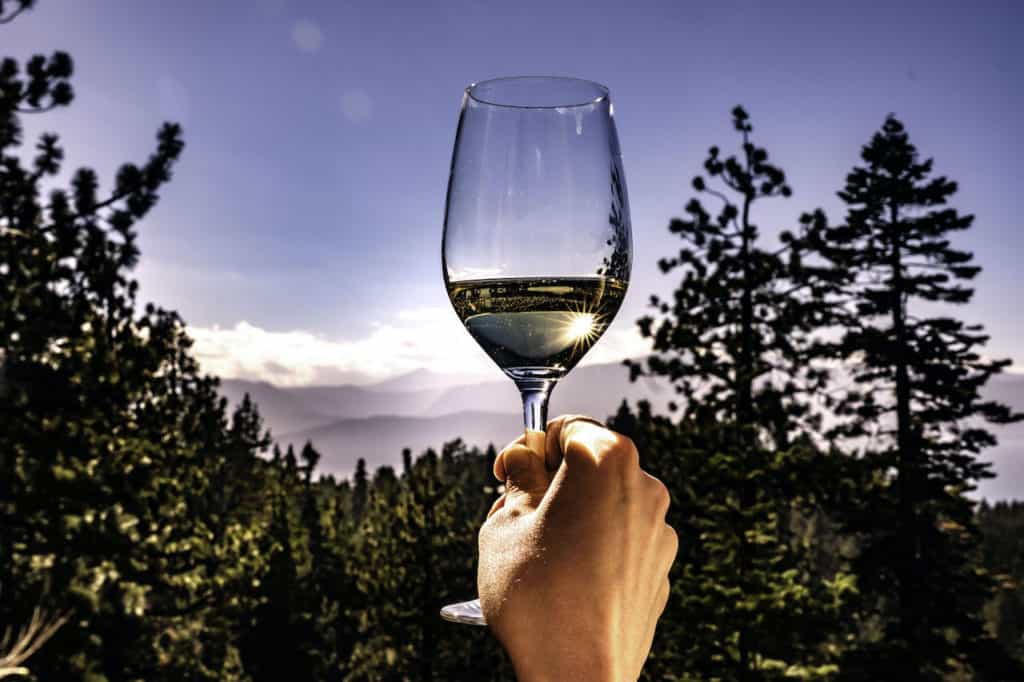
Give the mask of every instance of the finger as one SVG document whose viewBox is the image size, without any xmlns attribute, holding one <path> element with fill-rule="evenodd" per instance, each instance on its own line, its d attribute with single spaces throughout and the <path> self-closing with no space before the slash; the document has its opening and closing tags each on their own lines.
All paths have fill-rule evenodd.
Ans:
<svg viewBox="0 0 1024 682">
<path fill-rule="evenodd" d="M 562 427 L 560 433 L 560 440 L 562 455 L 570 469 L 574 465 L 599 469 L 631 484 L 640 482 L 639 454 L 631 439 L 608 429 L 590 420 L 574 419 L 566 422 Z"/>
<path fill-rule="evenodd" d="M 562 415 L 548 422 L 546 432 L 545 455 L 546 466 L 552 471 L 556 471 L 562 463 L 562 448 L 561 437 L 562 429 L 567 425 L 576 421 L 590 423 L 601 428 L 606 428 L 601 422 L 585 415 Z"/>
<path fill-rule="evenodd" d="M 670 526 L 664 523 L 659 543 L 659 568 L 667 576 L 677 556 L 679 548 L 679 544 L 678 533 Z"/>
<path fill-rule="evenodd" d="M 504 482 L 507 475 L 504 464 L 504 452 L 515 445 L 525 445 L 525 433 L 507 445 L 502 450 L 497 456 L 493 465 L 493 474 L 498 480 Z"/>
<path fill-rule="evenodd" d="M 546 449 L 546 436 L 544 431 L 531 429 L 527 429 L 525 433 L 525 445 L 532 450 L 542 458 L 544 458 Z"/>
<path fill-rule="evenodd" d="M 671 583 L 667 577 L 660 582 L 653 600 L 650 605 L 647 630 L 645 638 L 649 647 L 653 640 L 657 623 L 666 608 L 671 595 Z"/>
<path fill-rule="evenodd" d="M 666 486 L 657 478 L 644 471 L 641 471 L 641 478 L 643 479 L 645 488 L 645 496 L 653 507 L 655 518 L 664 521 L 668 511 L 671 501 L 671 496 Z"/>
<path fill-rule="evenodd" d="M 671 585 L 670 580 L 666 577 L 659 587 L 659 591 L 655 600 L 655 613 L 654 618 L 656 621 L 664 611 L 666 607 L 671 594 Z"/>
<path fill-rule="evenodd" d="M 556 418 L 548 422 L 545 434 L 545 463 L 547 468 L 552 471 L 557 470 L 561 464 L 562 458 L 560 439 L 561 430 L 566 421 L 572 419 L 572 416 L 564 415 Z"/>
<path fill-rule="evenodd" d="M 494 514 L 498 511 L 504 506 L 506 498 L 504 493 L 495 500 L 486 516 L 488 519 Z"/>
<path fill-rule="evenodd" d="M 517 444 L 503 450 L 503 468 L 505 476 L 504 481 L 508 491 L 524 491 L 532 493 L 543 493 L 547 488 L 551 479 L 551 474 L 547 470 L 544 463 L 544 459 L 533 450 L 522 444 Z"/>
</svg>

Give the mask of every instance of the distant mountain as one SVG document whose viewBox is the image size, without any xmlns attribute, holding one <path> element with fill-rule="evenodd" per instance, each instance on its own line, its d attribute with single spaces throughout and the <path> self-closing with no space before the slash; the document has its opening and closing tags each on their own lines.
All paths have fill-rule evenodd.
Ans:
<svg viewBox="0 0 1024 682">
<path fill-rule="evenodd" d="M 664 382 L 646 378 L 631 384 L 627 368 L 618 363 L 578 367 L 558 383 L 553 390 L 549 412 L 552 417 L 561 414 L 586 414 L 602 420 L 614 413 L 624 398 L 633 403 L 643 399 L 649 400 L 657 410 L 664 411 L 672 393 Z M 496 381 L 455 387 L 445 391 L 424 413 L 428 415 L 438 416 L 460 409 L 497 412 L 517 411 L 519 403 L 518 393 L 512 380 L 502 378 Z"/>
<path fill-rule="evenodd" d="M 437 384 L 438 374 L 420 372 L 399 377 L 383 386 L 323 386 L 284 388 L 250 382 L 224 381 L 224 394 L 238 401 L 245 390 L 250 392 L 278 442 L 300 444 L 311 439 L 323 455 L 322 471 L 346 475 L 360 456 L 374 466 L 399 462 L 402 447 L 411 447 L 416 453 L 458 437 L 472 445 L 484 446 L 493 442 L 499 448 L 516 437 L 522 429 L 520 400 L 513 382 L 505 378 L 444 389 L 421 388 Z M 632 402 L 649 398 L 658 409 L 663 409 L 670 393 L 649 379 L 630 384 L 627 369 L 618 363 L 577 368 L 555 388 L 549 415 L 572 413 L 588 414 L 603 420 L 615 412 L 624 397 Z"/>
<path fill-rule="evenodd" d="M 247 392 L 256 403 L 267 426 L 277 435 L 324 424 L 339 418 L 358 418 L 388 414 L 418 414 L 436 401 L 443 389 L 389 393 L 351 385 L 295 387 L 276 387 L 268 383 L 229 379 L 221 381 L 221 393 L 235 406 Z"/>
<path fill-rule="evenodd" d="M 1017 411 L 1024 411 L 1024 374 L 1012 373 L 1005 373 L 992 378 L 984 390 L 984 397 L 990 400 L 994 400 L 1016 406 Z"/>
<path fill-rule="evenodd" d="M 995 429 L 1000 444 L 985 453 L 983 459 L 993 463 L 993 471 L 997 474 L 996 478 L 983 481 L 979 486 L 976 497 L 985 497 L 991 500 L 1010 499 L 1024 499 L 1024 423 L 1018 423 Z"/>
<path fill-rule="evenodd" d="M 425 368 L 421 368 L 389 379 L 366 385 L 368 389 L 381 392 L 402 392 L 445 389 L 455 386 L 480 382 L 481 378 L 477 375 L 463 375 L 441 374 Z"/>
<path fill-rule="evenodd" d="M 1024 499 L 1024 421 L 992 428 L 999 441 L 997 446 L 983 453 L 983 459 L 993 463 L 993 471 L 997 474 L 997 478 L 986 480 L 980 484 L 977 496 L 992 500 L 1007 499 Z M 984 392 L 986 398 L 1007 404 L 1019 412 L 1024 412 L 1024 374 L 1005 374 L 992 378 Z"/>
<path fill-rule="evenodd" d="M 230 380 L 222 382 L 222 393 L 235 404 L 246 391 L 252 395 L 278 442 L 300 444 L 310 438 L 323 455 L 322 470 L 347 476 L 358 457 L 365 457 L 371 466 L 398 464 L 402 447 L 411 447 L 415 453 L 461 436 L 470 445 L 496 444 L 499 448 L 517 436 L 522 428 L 518 396 L 513 383 L 505 378 L 444 388 L 444 376 L 423 370 L 370 386 L 351 385 L 280 388 L 261 382 Z M 627 370 L 617 363 L 579 367 L 555 387 L 549 414 L 581 413 L 604 419 L 615 412 L 624 397 L 633 403 L 641 399 L 650 400 L 657 412 L 664 412 L 672 394 L 665 384 L 650 380 L 629 383 Z M 1000 444 L 985 453 L 985 460 L 993 462 L 997 478 L 982 482 L 976 495 L 993 499 L 1024 498 L 1024 422 L 994 428 Z M 986 390 L 986 396 L 1024 411 L 1024 375 L 1005 375 L 994 378 Z"/>
<path fill-rule="evenodd" d="M 291 388 L 287 390 L 305 404 L 316 405 L 320 411 L 328 414 L 335 418 L 344 417 L 365 417 L 381 415 L 412 415 L 421 413 L 438 398 L 443 389 L 429 389 L 389 392 L 379 391 L 364 387 L 342 385 L 338 386 L 315 386 Z"/>
<path fill-rule="evenodd" d="M 370 469 L 384 465 L 400 467 L 402 449 L 407 447 L 417 454 L 429 447 L 437 449 L 444 443 L 460 437 L 469 444 L 483 447 L 492 442 L 499 449 L 516 437 L 522 428 L 519 414 L 514 411 L 499 413 L 467 411 L 436 417 L 380 416 L 357 419 L 341 419 L 318 427 L 284 435 L 278 441 L 299 444 L 311 439 L 322 455 L 319 467 L 322 473 L 345 477 L 352 475 L 358 458 L 365 458 Z"/>
<path fill-rule="evenodd" d="M 279 388 L 267 383 L 233 379 L 221 380 L 220 391 L 232 406 L 237 405 L 246 393 L 255 401 L 265 422 L 275 436 L 279 433 L 310 427 L 325 423 L 336 416 L 312 401 L 307 402 L 288 388 Z"/>
<path fill-rule="evenodd" d="M 434 417 L 467 410 L 500 413 L 519 413 L 519 398 L 513 382 L 496 371 L 494 381 L 451 385 L 459 377 L 448 377 L 425 370 L 418 371 L 368 386 L 343 385 L 327 386 L 278 387 L 268 383 L 231 379 L 221 381 L 221 392 L 235 406 L 247 392 L 255 400 L 266 423 L 276 435 L 310 428 L 341 418 L 357 418 L 385 415 Z M 557 385 L 553 394 L 550 412 L 552 416 L 568 412 L 588 414 L 603 419 L 614 412 L 623 398 L 633 401 L 649 399 L 661 410 L 667 402 L 670 393 L 650 378 L 630 384 L 626 368 L 617 363 L 579 367 Z"/>
</svg>

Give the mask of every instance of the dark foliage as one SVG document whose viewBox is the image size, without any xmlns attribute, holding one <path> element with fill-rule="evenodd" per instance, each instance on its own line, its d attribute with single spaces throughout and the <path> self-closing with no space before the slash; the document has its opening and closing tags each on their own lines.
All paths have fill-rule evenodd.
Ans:
<svg viewBox="0 0 1024 682">
<path fill-rule="evenodd" d="M 843 363 L 852 381 L 836 393 L 838 424 L 831 432 L 838 442 L 861 451 L 868 484 L 844 515 L 845 527 L 857 537 L 860 547 L 856 568 L 862 597 L 862 614 L 878 627 L 877 637 L 850 650 L 847 656 L 859 679 L 877 679 L 884 674 L 937 680 L 958 670 L 970 670 L 976 679 L 1009 679 L 1024 673 L 993 654 L 992 642 L 983 630 L 979 611 L 993 589 L 990 577 L 977 569 L 978 532 L 973 518 L 974 504 L 965 496 L 981 478 L 992 475 L 977 454 L 996 442 L 984 423 L 1004 424 L 1021 418 L 1004 405 L 980 398 L 980 388 L 1010 362 L 987 360 L 980 351 L 988 338 L 980 326 L 967 324 L 953 317 L 951 307 L 969 302 L 973 292 L 968 283 L 980 270 L 969 253 L 952 246 L 956 233 L 969 228 L 974 220 L 947 205 L 958 186 L 946 177 L 933 177 L 931 160 L 921 160 L 902 124 L 891 115 L 866 146 L 839 196 L 849 206 L 845 223 L 826 227 L 821 215 L 807 217 L 816 257 L 840 275 L 830 296 L 842 333 L 829 355 Z"/>
<path fill-rule="evenodd" d="M 830 375 L 814 363 L 819 346 L 814 335 L 829 318 L 824 299 L 816 295 L 827 283 L 822 273 L 803 265 L 804 240 L 788 233 L 769 247 L 754 221 L 757 203 L 792 194 L 784 173 L 752 139 L 753 127 L 747 112 L 736 106 L 731 118 L 740 138 L 739 156 L 727 156 L 712 146 L 703 165 L 708 175 L 694 178 L 693 189 L 720 205 L 714 217 L 696 197 L 686 205 L 687 218 L 671 220 L 668 228 L 685 242 L 676 256 L 658 262 L 664 274 L 681 273 L 671 300 L 650 299 L 658 316 L 639 320 L 642 335 L 652 338 L 654 354 L 643 363 L 629 363 L 632 374 L 667 377 L 683 400 L 678 421 L 622 411 L 614 424 L 636 438 L 644 452 L 658 454 L 648 464 L 674 493 L 674 524 L 683 539 L 671 603 L 674 615 L 659 636 L 673 638 L 650 668 L 653 679 L 684 672 L 698 679 L 774 679 L 798 673 L 805 678 L 826 678 L 835 672 L 835 641 L 844 635 L 839 616 L 844 595 L 853 587 L 841 564 L 817 565 L 809 555 L 805 525 L 822 516 L 825 459 L 807 431 L 819 422 L 811 398 L 821 393 Z"/>
</svg>

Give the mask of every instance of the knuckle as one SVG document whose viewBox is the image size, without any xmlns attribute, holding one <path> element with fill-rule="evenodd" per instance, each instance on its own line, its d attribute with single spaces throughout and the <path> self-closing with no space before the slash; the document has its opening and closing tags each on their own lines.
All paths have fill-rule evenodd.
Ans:
<svg viewBox="0 0 1024 682">
<path fill-rule="evenodd" d="M 639 473 L 639 453 L 632 440 L 619 434 L 615 434 L 615 436 L 604 450 L 602 459 L 607 462 L 619 473 L 625 475 Z"/>
<path fill-rule="evenodd" d="M 671 495 L 667 487 L 662 481 L 652 476 L 651 479 L 653 488 L 652 495 L 656 513 L 662 516 L 666 513 L 671 503 Z"/>
<path fill-rule="evenodd" d="M 639 452 L 631 438 L 628 437 L 621 434 L 615 433 L 615 439 L 617 448 L 623 451 L 624 455 L 632 459 L 636 460 L 637 465 L 639 465 Z"/>
<path fill-rule="evenodd" d="M 679 547 L 679 538 L 677 532 L 670 526 L 666 525 L 666 553 L 674 560 L 678 553 Z"/>
<path fill-rule="evenodd" d="M 570 440 L 565 444 L 563 452 L 563 458 L 571 464 L 577 467 L 586 464 L 588 469 L 598 462 L 586 444 L 577 440 Z"/>
<path fill-rule="evenodd" d="M 641 481 L 640 459 L 638 450 L 631 439 L 606 428 L 597 426 L 590 422 L 577 421 L 582 426 L 575 426 L 563 443 L 563 457 L 570 465 L 594 470 L 603 478 L 609 481 L 615 480 L 631 488 L 638 485 Z"/>
<path fill-rule="evenodd" d="M 659 599 L 660 611 L 663 612 L 669 600 L 671 593 L 671 585 L 670 581 L 666 576 L 661 586 L 659 593 Z"/>
</svg>

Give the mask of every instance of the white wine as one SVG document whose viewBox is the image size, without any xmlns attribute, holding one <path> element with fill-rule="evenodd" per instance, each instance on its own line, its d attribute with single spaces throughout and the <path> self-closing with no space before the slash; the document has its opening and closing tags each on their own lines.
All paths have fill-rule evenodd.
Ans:
<svg viewBox="0 0 1024 682">
<path fill-rule="evenodd" d="M 559 278 L 511 278 L 468 280 L 447 283 L 448 293 L 456 312 L 474 338 L 500 368 L 507 371 L 519 368 L 544 368 L 554 370 L 560 375 L 572 369 L 604 332 L 618 311 L 626 291 L 626 284 L 617 279 L 602 277 Z"/>
</svg>

